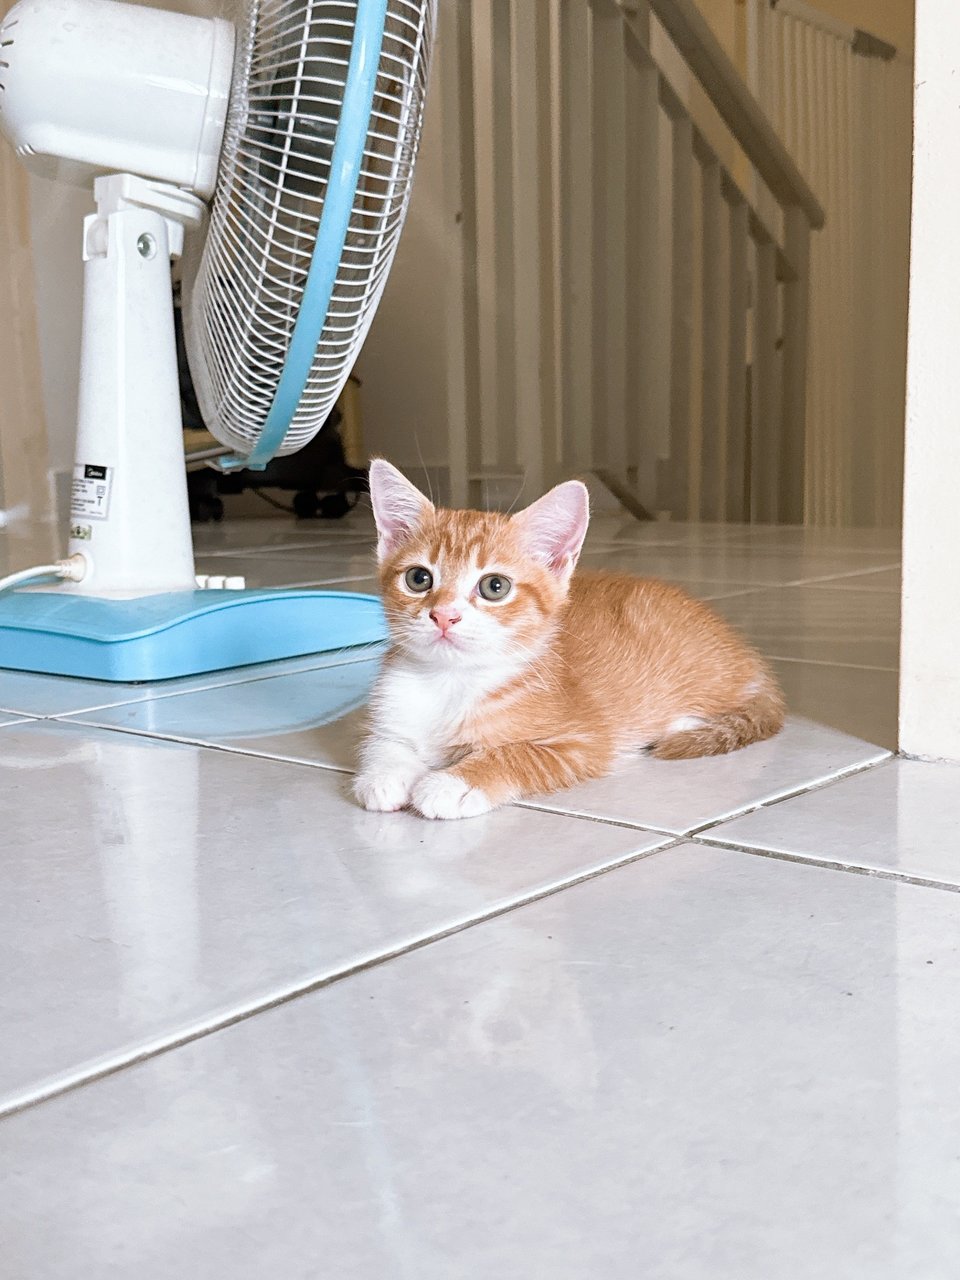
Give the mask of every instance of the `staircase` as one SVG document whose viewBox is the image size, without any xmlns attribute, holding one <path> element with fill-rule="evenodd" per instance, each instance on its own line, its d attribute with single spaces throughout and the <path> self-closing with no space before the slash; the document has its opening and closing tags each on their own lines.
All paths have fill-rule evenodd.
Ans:
<svg viewBox="0 0 960 1280">
<path fill-rule="evenodd" d="M 746 0 L 747 80 L 768 116 L 814 185 L 829 212 L 827 225 L 812 243 L 805 511 L 810 522 L 821 525 L 893 526 L 899 524 L 903 489 L 904 409 L 906 390 L 906 325 L 910 237 L 913 63 L 885 41 L 831 18 L 804 0 Z"/>
<path fill-rule="evenodd" d="M 812 451 L 807 400 L 811 294 L 811 244 L 825 223 L 824 208 L 806 176 L 811 164 L 771 103 L 763 84 L 748 85 L 692 0 L 443 0 L 435 83 L 443 129 L 444 218 L 457 231 L 442 272 L 445 280 L 448 447 L 452 501 L 463 504 L 479 502 L 485 480 L 523 475 L 525 501 L 561 475 L 593 470 L 637 513 L 674 519 L 800 522 L 811 515 L 821 457 Z M 753 58 L 760 57 L 761 35 L 755 12 Z"/>
</svg>

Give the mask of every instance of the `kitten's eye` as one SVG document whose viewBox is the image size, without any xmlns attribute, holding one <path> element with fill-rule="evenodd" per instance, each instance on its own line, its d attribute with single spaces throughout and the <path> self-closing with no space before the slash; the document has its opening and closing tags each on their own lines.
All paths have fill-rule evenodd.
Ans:
<svg viewBox="0 0 960 1280">
<path fill-rule="evenodd" d="M 488 601 L 501 601 L 509 595 L 513 585 L 510 579 L 500 574 L 489 574 L 480 579 L 478 586 L 479 594 Z"/>
<path fill-rule="evenodd" d="M 404 576 L 404 580 L 408 588 L 412 591 L 419 593 L 427 592 L 433 586 L 433 575 L 425 568 L 421 566 L 415 566 L 407 570 Z"/>
</svg>

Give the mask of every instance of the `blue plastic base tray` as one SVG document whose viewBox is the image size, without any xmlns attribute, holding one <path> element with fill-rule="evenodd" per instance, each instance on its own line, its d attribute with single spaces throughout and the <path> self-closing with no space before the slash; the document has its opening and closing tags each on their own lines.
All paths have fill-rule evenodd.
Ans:
<svg viewBox="0 0 960 1280">
<path fill-rule="evenodd" d="M 379 599 L 371 595 L 313 590 L 205 590 L 145 596 L 122 600 L 90 597 L 64 592 L 19 591 L 0 595 L 0 667 L 126 683 L 155 681 L 375 643 L 386 639 L 386 624 Z"/>
</svg>

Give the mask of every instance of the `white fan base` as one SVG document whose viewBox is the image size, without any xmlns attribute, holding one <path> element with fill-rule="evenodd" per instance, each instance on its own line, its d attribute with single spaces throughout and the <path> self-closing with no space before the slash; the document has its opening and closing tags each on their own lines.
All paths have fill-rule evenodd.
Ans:
<svg viewBox="0 0 960 1280">
<path fill-rule="evenodd" d="M 83 555 L 88 569 L 81 582 L 63 585 L 63 592 L 118 597 L 194 589 L 195 575 L 185 469 L 169 262 L 182 252 L 184 225 L 201 221 L 202 201 L 180 189 L 124 174 L 99 178 L 95 184 L 98 212 L 84 220 L 84 284 L 80 387 L 69 552 Z"/>
</svg>

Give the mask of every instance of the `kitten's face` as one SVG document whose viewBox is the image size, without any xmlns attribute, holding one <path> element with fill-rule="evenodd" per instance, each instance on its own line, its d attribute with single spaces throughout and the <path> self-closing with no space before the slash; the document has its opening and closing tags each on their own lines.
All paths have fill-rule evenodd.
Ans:
<svg viewBox="0 0 960 1280">
<path fill-rule="evenodd" d="M 505 518 L 483 513 L 433 511 L 381 563 L 381 588 L 393 639 L 412 655 L 428 655 L 437 662 L 477 665 L 498 662 L 521 650 L 533 653 L 550 632 L 553 620 L 566 597 L 566 586 L 525 552 Z"/>
<path fill-rule="evenodd" d="M 445 667 L 501 667 L 533 656 L 548 639 L 567 595 L 569 580 L 587 527 L 586 489 L 571 481 L 512 518 L 495 513 L 438 510 L 390 465 L 378 460 L 371 465 L 370 484 L 379 535 L 380 576 L 384 605 L 395 644 L 413 658 Z"/>
</svg>

